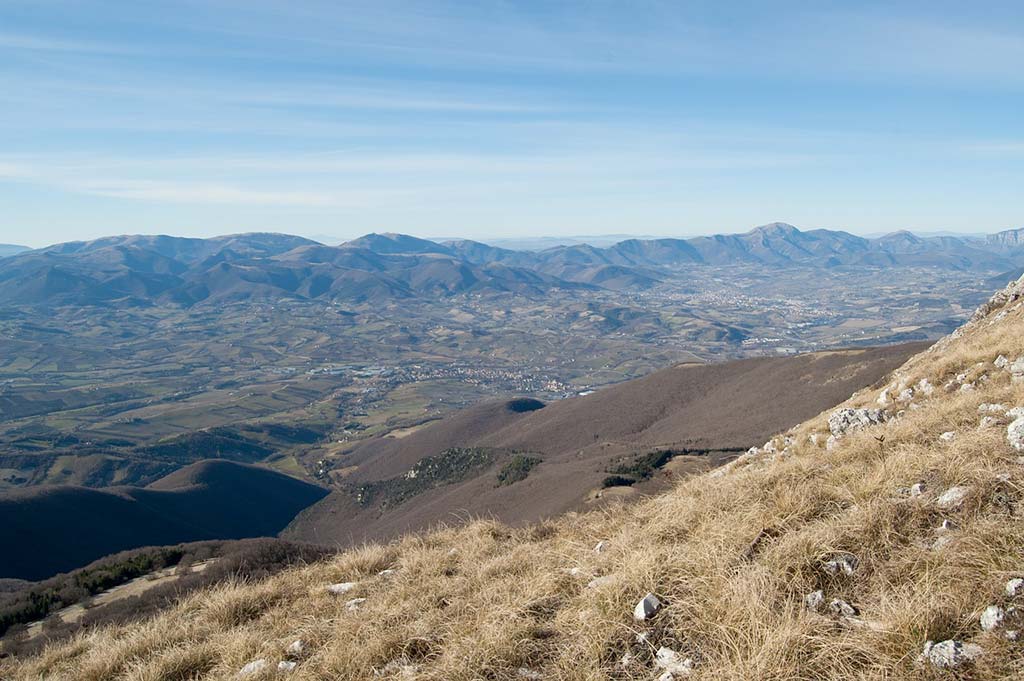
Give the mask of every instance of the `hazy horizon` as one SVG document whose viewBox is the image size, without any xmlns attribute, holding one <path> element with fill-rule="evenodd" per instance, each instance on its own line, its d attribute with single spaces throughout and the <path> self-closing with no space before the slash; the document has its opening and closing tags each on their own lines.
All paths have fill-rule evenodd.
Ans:
<svg viewBox="0 0 1024 681">
<path fill-rule="evenodd" d="M 652 239 L 675 238 L 683 239 L 721 234 L 742 234 L 762 226 L 779 223 L 790 224 L 783 221 L 770 221 L 751 226 L 731 229 L 701 231 L 687 234 L 669 233 L 664 234 L 617 232 L 594 233 L 538 234 L 534 235 L 518 234 L 435 234 L 427 232 L 384 230 L 361 232 L 350 235 L 338 235 L 298 231 L 268 230 L 250 230 L 239 232 L 230 232 L 214 230 L 199 230 L 195 233 L 177 233 L 173 231 L 145 231 L 104 233 L 73 240 L 86 241 L 108 237 L 133 236 L 165 236 L 185 238 L 211 238 L 258 232 L 283 234 L 302 237 L 328 245 L 334 245 L 353 240 L 371 233 L 397 233 L 438 242 L 463 239 L 501 245 L 513 242 L 527 243 L 532 242 L 573 242 L 606 245 L 628 239 Z M 793 225 L 803 232 L 819 229 L 845 232 L 866 238 L 876 238 L 900 231 L 908 231 L 920 237 L 949 236 L 960 236 L 965 237 L 996 233 L 1003 230 L 993 230 L 973 232 L 962 232 L 946 230 L 899 230 L 872 232 L 850 229 Z M 66 242 L 26 239 L 5 241 L 0 239 L 0 245 L 11 245 L 41 248 Z"/>
<path fill-rule="evenodd" d="M 743 231 L 773 215 L 806 229 L 821 227 L 864 233 L 908 231 L 994 232 L 1024 225 L 1018 200 L 1024 177 L 1024 136 L 1018 114 L 1024 101 L 1024 7 L 1014 3 L 772 3 L 721 3 L 499 2 L 257 2 L 181 0 L 163 4 L 12 1 L 0 7 L 0 149 L 0 197 L 5 209 L 0 241 L 36 245 L 125 233 L 172 233 L 190 237 L 261 230 L 351 238 L 369 232 L 515 237 L 618 233 L 671 236 Z"/>
</svg>

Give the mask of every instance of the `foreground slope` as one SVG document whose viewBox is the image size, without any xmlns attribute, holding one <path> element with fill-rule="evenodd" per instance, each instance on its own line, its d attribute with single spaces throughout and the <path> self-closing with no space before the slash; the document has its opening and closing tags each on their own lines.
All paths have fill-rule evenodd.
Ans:
<svg viewBox="0 0 1024 681">
<path fill-rule="evenodd" d="M 1024 405 L 1024 381 L 1013 382 L 1014 361 L 1024 353 L 1024 280 L 986 307 L 962 332 L 911 359 L 893 375 L 891 386 L 860 391 L 843 406 L 850 409 L 882 409 L 889 419 L 854 431 L 848 425 L 870 412 L 838 412 L 831 446 L 830 409 L 717 472 L 688 479 L 670 492 L 628 507 L 577 515 L 515 531 L 491 522 L 412 536 L 388 545 L 373 545 L 258 583 L 223 587 L 188 599 L 154 620 L 88 634 L 33 659 L 4 661 L 0 675 L 16 679 L 58 678 L 101 679 L 233 678 L 246 664 L 262 659 L 267 669 L 248 678 L 270 678 L 292 641 L 303 641 L 291 678 L 552 679 L 653 679 L 663 673 L 656 665 L 676 664 L 676 678 L 723 679 L 1017 679 L 1024 670 L 1024 644 L 1013 640 L 1017 577 L 1024 577 L 1023 472 L 1013 436 L 1024 424 L 1009 408 Z M 664 603 L 653 618 L 637 621 L 632 608 L 650 591 Z M 805 607 L 805 598 L 819 590 L 824 603 L 817 612 Z M 341 596 L 325 588 L 340 581 L 354 584 Z M 918 660 L 928 641 L 940 642 L 925 662 Z"/>
<path fill-rule="evenodd" d="M 343 487 L 299 515 L 282 536 L 296 540 L 339 543 L 387 538 L 462 516 L 488 516 L 507 523 L 533 522 L 581 507 L 619 466 L 628 466 L 636 457 L 658 451 L 687 452 L 675 459 L 673 467 L 702 470 L 723 463 L 749 447 L 842 401 L 854 390 L 872 384 L 927 346 L 915 344 L 669 367 L 645 377 L 603 388 L 589 395 L 557 401 L 545 406 L 534 400 L 494 401 L 466 409 L 402 438 L 380 437 L 362 441 L 338 461 Z M 412 475 L 426 457 L 435 457 L 452 448 L 482 448 L 492 463 L 481 466 L 473 473 L 420 492 L 398 504 L 358 502 L 360 492 L 367 487 Z M 519 452 L 538 460 L 525 479 L 509 485 L 496 485 L 496 474 Z M 634 488 L 647 492 L 664 487 L 664 474 Z M 605 496 L 633 494 L 632 489 L 620 487 Z"/>
<path fill-rule="evenodd" d="M 267 469 L 226 461 L 202 461 L 179 470 L 145 488 L 115 487 L 102 490 L 70 486 L 42 486 L 7 492 L 0 496 L 0 547 L 0 577 L 37 580 L 84 565 L 100 557 L 126 549 L 208 539 L 229 539 L 275 535 L 301 510 L 326 495 L 326 489 Z"/>
</svg>

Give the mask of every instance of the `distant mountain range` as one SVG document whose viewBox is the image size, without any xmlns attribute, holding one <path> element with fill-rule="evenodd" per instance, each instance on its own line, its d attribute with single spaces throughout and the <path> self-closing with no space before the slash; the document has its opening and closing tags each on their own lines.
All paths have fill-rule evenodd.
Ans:
<svg viewBox="0 0 1024 681">
<path fill-rule="evenodd" d="M 832 230 L 803 231 L 784 223 L 772 223 L 741 234 L 708 236 L 685 239 L 627 239 L 603 248 L 578 242 L 537 251 L 514 250 L 469 240 L 437 242 L 400 234 L 370 234 L 335 247 L 290 235 L 260 233 L 198 239 L 158 236 L 117 236 L 86 242 L 73 242 L 12 254 L 0 263 L 0 304 L 104 304 L 116 301 L 139 304 L 170 303 L 188 305 L 257 299 L 318 299 L 359 303 L 419 297 L 436 298 L 465 293 L 515 293 L 538 296 L 555 289 L 604 288 L 614 290 L 638 290 L 654 286 L 678 267 L 708 265 L 752 265 L 767 268 L 926 267 L 1008 274 L 1024 266 L 1024 229 L 977 237 L 921 237 L 905 231 L 870 239 Z"/>
</svg>

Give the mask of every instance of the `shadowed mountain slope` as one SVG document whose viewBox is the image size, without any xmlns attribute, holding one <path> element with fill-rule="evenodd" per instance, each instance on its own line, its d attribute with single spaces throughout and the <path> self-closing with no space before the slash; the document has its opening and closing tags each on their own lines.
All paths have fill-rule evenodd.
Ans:
<svg viewBox="0 0 1024 681">
<path fill-rule="evenodd" d="M 209 539 L 230 539 L 273 535 L 280 531 L 298 512 L 326 495 L 325 489 L 263 468 L 219 460 L 208 460 L 185 467 L 145 488 L 121 487 L 98 489 L 63 486 L 29 488 L 0 492 L 0 545 L 6 548 L 0 555 L 0 576 L 35 580 L 78 567 L 103 556 L 131 548 Z"/>
</svg>

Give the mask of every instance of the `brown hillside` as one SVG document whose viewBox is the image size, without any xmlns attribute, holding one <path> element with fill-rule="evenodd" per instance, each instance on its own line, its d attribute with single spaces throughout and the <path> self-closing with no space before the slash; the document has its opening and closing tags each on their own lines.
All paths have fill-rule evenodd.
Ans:
<svg viewBox="0 0 1024 681">
<path fill-rule="evenodd" d="M 870 385 L 926 346 L 919 344 L 818 353 L 790 357 L 762 358 L 707 365 L 681 365 L 579 397 L 553 403 L 541 409 L 522 409 L 523 400 L 489 402 L 457 413 L 403 438 L 380 437 L 363 442 L 337 464 L 346 470 L 346 491 L 335 492 L 297 517 L 282 536 L 305 541 L 346 543 L 385 538 L 459 518 L 487 516 L 511 523 L 534 521 L 581 507 L 596 493 L 610 469 L 634 456 L 659 449 L 707 450 L 708 454 L 679 461 L 678 472 L 722 464 L 737 453 L 721 450 L 744 449 L 764 442 L 773 433 L 792 426 L 843 400 L 854 390 Z M 353 492 L 361 485 L 404 476 L 424 457 L 432 457 L 451 447 L 482 447 L 496 452 L 495 463 L 470 478 L 425 491 L 399 504 L 383 509 L 379 504 L 359 505 Z M 496 487 L 496 471 L 518 450 L 543 460 L 523 481 Z M 606 493 L 606 497 L 661 490 L 668 480 L 660 474 L 656 480 Z"/>
</svg>

